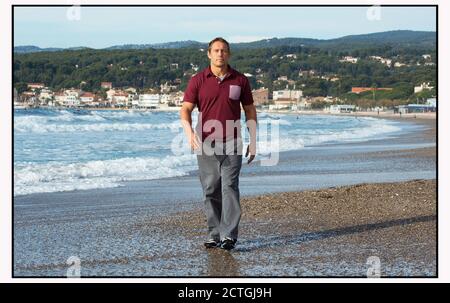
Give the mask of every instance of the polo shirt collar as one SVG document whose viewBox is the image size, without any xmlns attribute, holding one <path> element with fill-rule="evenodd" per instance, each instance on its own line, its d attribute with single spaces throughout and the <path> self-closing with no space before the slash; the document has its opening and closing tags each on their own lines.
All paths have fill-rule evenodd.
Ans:
<svg viewBox="0 0 450 303">
<path fill-rule="evenodd" d="M 226 78 L 235 74 L 235 70 L 228 64 L 227 63 L 228 68 L 228 72 L 226 76 Z M 206 77 L 212 76 L 216 76 L 212 73 L 211 67 L 209 64 L 208 69 L 207 67 L 205 71 L 206 73 Z"/>
</svg>

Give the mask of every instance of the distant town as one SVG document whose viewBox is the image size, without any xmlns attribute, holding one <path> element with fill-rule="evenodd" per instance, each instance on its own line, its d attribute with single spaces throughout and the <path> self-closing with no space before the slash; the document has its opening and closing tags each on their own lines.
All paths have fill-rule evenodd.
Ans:
<svg viewBox="0 0 450 303">
<path fill-rule="evenodd" d="M 27 83 L 27 91 L 14 95 L 14 108 L 18 109 L 37 108 L 66 108 L 89 109 L 167 109 L 177 107 L 181 108 L 184 92 L 177 90 L 177 85 L 162 84 L 159 90 L 151 89 L 143 93 L 137 93 L 137 89 L 132 87 L 122 88 L 115 88 L 112 82 L 102 82 L 100 87 L 104 90 L 104 94 L 97 94 L 77 88 L 72 88 L 53 91 L 41 83 Z M 286 110 L 295 111 L 302 110 L 321 109 L 332 112 L 350 112 L 359 110 L 358 105 L 346 104 L 337 97 L 325 96 L 313 97 L 303 96 L 303 91 L 292 89 L 277 90 L 270 93 L 268 88 L 263 88 L 251 90 L 256 108 L 274 110 Z M 425 103 L 394 106 L 394 110 L 406 113 L 413 112 L 435 112 L 437 104 L 436 98 L 427 98 Z M 365 92 L 388 91 L 393 88 L 352 87 L 351 93 L 358 94 Z M 434 88 L 428 83 L 423 83 L 413 88 L 415 94 Z M 365 110 L 385 110 L 393 108 L 376 106 L 372 108 L 365 108 Z M 280 77 L 275 81 L 290 81 L 285 77 Z"/>
<path fill-rule="evenodd" d="M 393 110 L 397 112 L 435 112 L 437 107 L 435 80 L 436 66 L 436 56 L 432 46 L 428 54 L 409 46 L 381 46 L 370 44 L 349 44 L 349 50 L 318 49 L 302 46 L 290 47 L 284 46 L 261 49 L 238 50 L 234 64 L 250 81 L 255 104 L 259 109 L 296 111 L 319 110 L 349 112 L 361 110 L 378 111 Z M 124 50 L 114 51 L 82 50 L 28 54 L 16 54 L 14 61 L 14 105 L 15 109 L 42 108 L 112 109 L 175 109 L 181 106 L 185 88 L 189 79 L 205 66 L 205 48 L 195 49 L 155 50 Z"/>
</svg>

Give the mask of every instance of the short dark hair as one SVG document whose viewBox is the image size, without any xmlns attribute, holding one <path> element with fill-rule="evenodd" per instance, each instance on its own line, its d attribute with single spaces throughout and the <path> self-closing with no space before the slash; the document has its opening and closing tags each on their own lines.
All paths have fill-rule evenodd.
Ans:
<svg viewBox="0 0 450 303">
<path fill-rule="evenodd" d="M 230 46 L 229 44 L 224 38 L 220 37 L 217 37 L 215 38 L 209 42 L 208 47 L 208 51 L 209 53 L 211 49 L 213 44 L 218 41 L 223 43 L 226 44 L 229 52 L 232 50 L 230 50 Z"/>
</svg>

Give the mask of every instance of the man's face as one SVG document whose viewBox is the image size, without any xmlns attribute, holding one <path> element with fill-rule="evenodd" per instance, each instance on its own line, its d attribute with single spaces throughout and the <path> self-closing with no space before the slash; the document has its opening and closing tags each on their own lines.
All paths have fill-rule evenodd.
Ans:
<svg viewBox="0 0 450 303">
<path fill-rule="evenodd" d="M 212 44 L 210 51 L 208 53 L 208 57 L 210 60 L 212 65 L 216 66 L 217 67 L 222 67 L 227 65 L 230 55 L 229 51 L 226 44 L 222 42 L 218 41 L 217 41 Z"/>
</svg>

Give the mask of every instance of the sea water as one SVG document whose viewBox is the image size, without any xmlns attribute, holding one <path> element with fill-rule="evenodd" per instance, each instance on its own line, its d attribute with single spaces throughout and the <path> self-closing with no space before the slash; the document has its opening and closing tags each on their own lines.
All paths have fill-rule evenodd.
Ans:
<svg viewBox="0 0 450 303">
<path fill-rule="evenodd" d="M 113 187 L 121 186 L 124 181 L 159 179 L 186 175 L 197 168 L 195 155 L 191 153 L 183 135 L 178 111 L 104 110 L 75 110 L 22 109 L 14 111 L 14 196 L 42 192 L 51 192 Z M 300 149 L 332 143 L 354 142 L 386 137 L 401 130 L 402 124 L 395 121 L 368 117 L 258 113 L 258 131 L 260 135 L 258 142 L 258 153 L 265 154 Z M 198 120 L 194 113 L 193 124 Z M 242 116 L 242 126 L 246 125 Z M 243 127 L 244 139 L 246 133 Z"/>
</svg>

